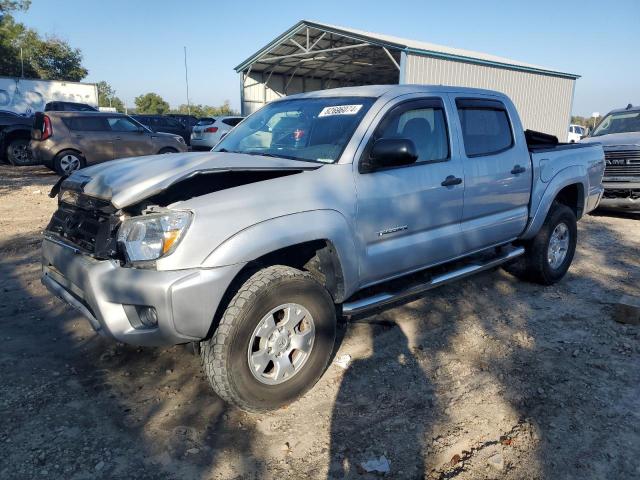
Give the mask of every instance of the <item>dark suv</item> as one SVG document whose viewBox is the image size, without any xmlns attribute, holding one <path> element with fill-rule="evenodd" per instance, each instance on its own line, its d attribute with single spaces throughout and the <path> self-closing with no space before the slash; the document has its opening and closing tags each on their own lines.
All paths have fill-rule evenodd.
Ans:
<svg viewBox="0 0 640 480">
<path fill-rule="evenodd" d="M 175 119 L 167 116 L 159 115 L 132 115 L 132 118 L 151 129 L 152 131 L 157 132 L 169 133 L 180 136 L 184 139 L 186 144 L 188 145 L 190 141 L 190 130 L 183 125 L 182 123 Z"/>
<path fill-rule="evenodd" d="M 28 165 L 32 163 L 32 156 L 29 147 L 29 142 L 31 129 L 33 122 L 33 117 L 28 117 L 9 111 L 0 110 L 0 160 L 6 159 L 14 166 Z"/>
<path fill-rule="evenodd" d="M 94 107 L 87 104 L 75 102 L 61 101 L 54 101 L 48 102 L 45 106 L 45 111 L 76 111 L 95 112 L 100 111 Z"/>
</svg>

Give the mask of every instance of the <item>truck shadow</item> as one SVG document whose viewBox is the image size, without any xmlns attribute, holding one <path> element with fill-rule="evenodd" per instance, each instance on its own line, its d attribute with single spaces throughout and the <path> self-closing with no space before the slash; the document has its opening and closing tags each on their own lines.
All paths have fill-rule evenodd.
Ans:
<svg viewBox="0 0 640 480">
<path fill-rule="evenodd" d="M 636 417 L 640 394 L 640 373 L 632 365 L 637 357 L 637 328 L 613 322 L 613 305 L 622 293 L 638 295 L 640 272 L 639 244 L 624 240 L 616 229 L 587 219 L 580 226 L 580 243 L 574 266 L 562 282 L 549 288 L 521 282 L 503 271 L 491 272 L 432 291 L 412 303 L 390 309 L 364 320 L 386 325 L 371 327 L 372 349 L 354 361 L 342 378 L 332 415 L 329 478 L 367 478 L 364 462 L 384 456 L 390 463 L 392 478 L 620 478 L 638 471 L 640 450 L 637 427 L 628 423 L 629 416 Z M 629 446 L 634 453 L 621 451 L 615 444 Z"/>
</svg>

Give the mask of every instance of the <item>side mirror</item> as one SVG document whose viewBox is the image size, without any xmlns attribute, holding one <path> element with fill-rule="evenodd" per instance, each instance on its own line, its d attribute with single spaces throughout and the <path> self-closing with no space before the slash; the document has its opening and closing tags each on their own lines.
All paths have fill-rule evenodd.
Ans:
<svg viewBox="0 0 640 480">
<path fill-rule="evenodd" d="M 381 168 L 398 167 L 415 163 L 419 156 L 413 141 L 405 138 L 383 138 L 376 141 L 373 146 L 368 160 L 365 165 L 365 171 L 372 171 Z"/>
</svg>

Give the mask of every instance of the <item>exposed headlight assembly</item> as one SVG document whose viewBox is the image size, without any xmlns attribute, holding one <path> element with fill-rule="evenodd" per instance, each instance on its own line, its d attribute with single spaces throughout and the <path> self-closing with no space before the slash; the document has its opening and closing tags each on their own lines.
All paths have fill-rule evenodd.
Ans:
<svg viewBox="0 0 640 480">
<path fill-rule="evenodd" d="M 152 214 L 128 218 L 124 220 L 118 231 L 118 242 L 125 248 L 127 259 L 131 262 L 139 262 L 156 260 L 173 252 L 191 224 L 192 213 L 187 211 L 173 211 L 164 213 Z"/>
</svg>

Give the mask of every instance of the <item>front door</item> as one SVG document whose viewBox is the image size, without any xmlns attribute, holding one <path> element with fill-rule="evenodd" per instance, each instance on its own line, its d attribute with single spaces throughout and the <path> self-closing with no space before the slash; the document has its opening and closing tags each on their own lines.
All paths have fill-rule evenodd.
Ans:
<svg viewBox="0 0 640 480">
<path fill-rule="evenodd" d="M 123 116 L 108 117 L 108 122 L 113 133 L 114 137 L 114 142 L 115 158 L 133 157 L 154 154 L 158 153 L 156 148 L 152 141 L 150 132 L 142 129 L 135 123 L 128 118 Z"/>
<path fill-rule="evenodd" d="M 363 158 L 367 157 L 375 141 L 381 138 L 405 138 L 413 141 L 419 154 L 417 162 L 407 166 L 383 169 L 365 173 L 355 172 L 357 199 L 357 223 L 362 255 L 360 262 L 361 286 L 449 260 L 461 253 L 459 234 L 463 203 L 463 167 L 456 149 L 452 148 L 451 128 L 443 100 L 438 98 L 404 101 L 392 108 L 384 117 L 376 129 L 363 154 Z"/>
<path fill-rule="evenodd" d="M 479 98 L 457 97 L 455 101 L 463 141 L 462 152 L 465 178 L 464 203 L 461 227 L 465 244 L 464 249 L 468 252 L 481 249 L 512 240 L 519 236 L 527 225 L 532 176 L 529 152 L 522 135 L 515 137 L 512 131 L 523 128 L 511 118 L 506 107 L 501 101 L 491 98 Z"/>
</svg>

